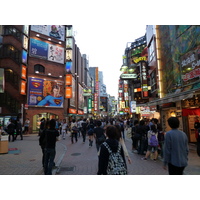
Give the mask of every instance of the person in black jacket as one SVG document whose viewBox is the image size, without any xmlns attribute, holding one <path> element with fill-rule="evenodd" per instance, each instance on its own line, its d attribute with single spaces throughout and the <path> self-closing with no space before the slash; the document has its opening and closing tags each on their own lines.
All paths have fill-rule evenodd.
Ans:
<svg viewBox="0 0 200 200">
<path fill-rule="evenodd" d="M 100 175 L 107 175 L 107 170 L 109 158 L 109 154 L 108 150 L 104 144 L 104 142 L 101 146 L 100 150 L 98 166 L 98 170 L 97 174 Z M 111 125 L 108 125 L 106 129 L 106 134 L 108 138 L 105 142 L 110 148 L 113 152 L 117 152 L 117 151 L 119 147 L 119 141 L 115 138 L 117 138 L 117 128 L 115 126 Z M 123 148 L 121 146 L 120 151 L 120 153 L 123 159 L 124 163 L 127 169 Z"/>
<path fill-rule="evenodd" d="M 7 127 L 7 131 L 9 135 L 9 143 L 11 139 L 11 135 L 12 137 L 12 142 L 14 142 L 15 138 L 14 136 L 15 128 L 14 120 L 10 119 L 10 121 L 9 119 L 10 123 Z"/>
<path fill-rule="evenodd" d="M 54 165 L 54 160 L 56 153 L 56 141 L 58 140 L 59 134 L 58 130 L 56 130 L 55 125 L 56 127 L 56 123 L 55 119 L 51 119 L 50 122 L 50 128 L 46 130 L 45 131 L 45 154 L 44 169 L 45 175 L 52 175 L 52 169 Z"/>
<path fill-rule="evenodd" d="M 148 129 L 146 125 L 145 126 L 145 122 L 144 120 L 140 120 L 139 125 L 137 130 L 139 135 L 140 135 L 139 144 L 138 150 L 138 154 L 143 155 L 145 155 L 144 151 L 145 149 L 145 144 L 147 140 L 147 133 Z"/>
<path fill-rule="evenodd" d="M 44 127 L 43 132 L 41 132 L 39 140 L 39 145 L 41 146 L 42 152 L 42 165 L 44 169 L 44 164 L 45 158 L 44 160 L 45 156 L 45 146 L 46 144 L 45 131 L 49 129 L 50 127 L 49 128 L 50 122 L 51 121 L 45 121 L 45 123 Z"/>
</svg>

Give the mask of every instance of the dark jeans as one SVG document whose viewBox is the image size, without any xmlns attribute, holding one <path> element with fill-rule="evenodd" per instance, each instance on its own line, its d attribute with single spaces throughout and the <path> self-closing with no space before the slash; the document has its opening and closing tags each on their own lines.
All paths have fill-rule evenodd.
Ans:
<svg viewBox="0 0 200 200">
<path fill-rule="evenodd" d="M 46 148 L 45 151 L 45 156 L 44 160 L 45 158 L 44 167 L 44 171 L 45 175 L 52 175 L 52 169 L 54 165 L 54 160 L 56 152 L 54 147 L 54 149 L 50 148 Z"/>
<path fill-rule="evenodd" d="M 16 133 L 15 140 L 16 140 L 18 135 L 20 135 L 22 141 L 23 139 L 22 131 L 21 130 L 17 130 Z"/>
<path fill-rule="evenodd" d="M 86 139 L 86 131 L 81 130 L 83 131 L 80 133 L 82 133 L 83 141 L 84 143 Z"/>
<path fill-rule="evenodd" d="M 145 149 L 145 141 L 146 143 L 145 139 L 140 139 L 139 141 L 138 154 L 145 155 L 144 153 Z"/>
<path fill-rule="evenodd" d="M 72 138 L 75 138 L 76 143 L 78 141 L 77 136 L 77 132 L 72 132 L 71 135 L 71 142 L 74 143 L 74 139 Z"/>
<path fill-rule="evenodd" d="M 8 138 L 10 143 L 11 137 L 12 135 L 12 141 L 16 140 L 15 139 L 14 133 L 9 134 L 9 137 Z"/>
<path fill-rule="evenodd" d="M 183 175 L 183 172 L 185 167 L 178 167 L 173 165 L 169 163 L 168 164 L 168 169 L 169 175 Z"/>
<path fill-rule="evenodd" d="M 45 161 L 45 148 L 43 147 L 41 147 L 42 151 L 42 165 L 44 168 L 45 163 L 44 165 Z"/>
</svg>

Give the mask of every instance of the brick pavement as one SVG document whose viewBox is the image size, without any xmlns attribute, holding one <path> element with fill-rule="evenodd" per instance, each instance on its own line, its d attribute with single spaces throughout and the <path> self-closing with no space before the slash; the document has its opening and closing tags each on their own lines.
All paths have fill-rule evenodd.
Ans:
<svg viewBox="0 0 200 200">
<path fill-rule="evenodd" d="M 95 146 L 89 149 L 88 140 L 83 145 L 81 137 L 77 143 L 71 144 L 69 136 L 65 140 L 61 140 L 57 142 L 56 147 L 56 156 L 55 161 L 58 168 L 53 170 L 53 174 L 60 175 L 96 175 L 98 166 L 98 159 L 97 152 Z M 43 173 L 41 162 L 42 154 L 41 149 L 39 145 L 38 140 L 39 139 L 37 135 L 28 135 L 24 137 L 23 141 L 19 140 L 9 143 L 9 148 L 17 148 L 19 151 L 14 154 L 0 154 L 0 175 L 42 175 Z M 131 158 L 132 160 L 132 164 L 127 163 L 129 175 L 167 175 L 167 171 L 162 169 L 162 163 L 159 159 L 156 163 L 150 160 L 146 161 L 141 160 L 141 155 L 130 153 L 131 145 L 131 140 L 127 139 L 125 142 Z M 190 175 L 200 175 L 200 159 L 196 153 L 196 149 L 194 145 L 190 145 L 190 149 L 188 166 L 185 170 L 185 174 Z"/>
</svg>

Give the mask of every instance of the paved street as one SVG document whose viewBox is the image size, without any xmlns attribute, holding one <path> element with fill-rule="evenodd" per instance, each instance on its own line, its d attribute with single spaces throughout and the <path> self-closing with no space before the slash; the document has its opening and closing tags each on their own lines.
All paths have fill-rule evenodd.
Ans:
<svg viewBox="0 0 200 200">
<path fill-rule="evenodd" d="M 65 140 L 61 140 L 57 142 L 56 151 L 56 155 L 55 162 L 58 167 L 53 170 L 53 174 L 58 175 L 96 175 L 97 171 L 98 162 L 98 158 L 96 149 L 95 145 L 89 149 L 88 139 L 84 145 L 82 142 L 82 138 L 80 137 L 77 143 L 71 144 L 69 135 Z M 38 143 L 38 135 L 26 135 L 22 141 L 18 139 L 17 141 L 9 143 L 9 148 L 11 151 L 7 154 L 0 154 L 0 175 L 42 175 L 43 171 L 41 163 L 42 154 L 41 149 Z M 163 170 L 162 166 L 162 162 L 159 160 L 155 162 L 151 160 L 145 161 L 141 160 L 142 156 L 130 152 L 131 146 L 131 140 L 127 139 L 125 142 L 130 154 L 132 160 L 132 164 L 127 163 L 128 167 L 128 175 L 168 175 L 167 171 Z M 196 155 L 195 146 L 190 144 L 189 162 L 189 166 L 185 169 L 185 175 L 200 175 L 200 158 Z"/>
</svg>

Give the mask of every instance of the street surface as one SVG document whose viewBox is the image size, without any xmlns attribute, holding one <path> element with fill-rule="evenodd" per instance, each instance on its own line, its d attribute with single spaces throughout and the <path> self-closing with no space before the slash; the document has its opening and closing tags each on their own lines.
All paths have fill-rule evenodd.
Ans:
<svg viewBox="0 0 200 200">
<path fill-rule="evenodd" d="M 78 143 L 71 144 L 71 139 L 68 134 L 66 138 L 67 139 L 58 141 L 56 145 L 56 155 L 55 162 L 57 167 L 53 169 L 53 175 L 96 175 L 98 168 L 98 159 L 97 152 L 95 144 L 90 148 L 89 147 L 88 137 L 84 145 L 82 141 L 82 137 L 78 138 Z M 8 154 L 0 154 L 0 175 L 43 175 L 43 171 L 41 161 L 42 156 L 42 152 L 38 141 L 39 137 L 36 135 L 30 134 L 32 135 L 25 135 L 23 140 L 18 139 L 18 140 L 9 143 L 9 150 L 10 150 Z M 128 175 L 167 175 L 168 173 L 162 167 L 162 161 L 158 160 L 155 162 L 151 160 L 145 161 L 141 160 L 142 156 L 131 152 L 131 140 L 126 138 L 125 142 L 131 158 L 132 164 L 127 163 L 128 169 Z M 188 165 L 185 170 L 185 175 L 200 175 L 200 159 L 196 153 L 196 148 L 194 144 L 190 144 L 189 160 Z"/>
</svg>

